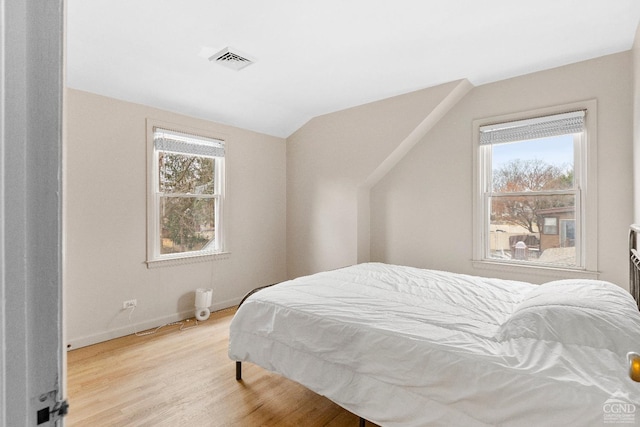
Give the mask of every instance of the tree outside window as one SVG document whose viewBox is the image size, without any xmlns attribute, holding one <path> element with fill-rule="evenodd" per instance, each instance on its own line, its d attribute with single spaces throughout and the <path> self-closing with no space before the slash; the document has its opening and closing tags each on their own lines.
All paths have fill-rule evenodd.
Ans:
<svg viewBox="0 0 640 427">
<path fill-rule="evenodd" d="M 148 260 L 156 260 L 221 252 L 223 248 L 221 226 L 224 183 L 224 141 L 216 139 L 154 127 L 153 140 L 152 212 Z"/>
<path fill-rule="evenodd" d="M 160 151 L 158 155 L 160 206 L 160 235 L 161 239 L 160 254 L 176 253 L 198 251 L 213 243 L 215 238 L 215 205 L 216 199 L 214 189 L 215 158 L 190 155 Z"/>
<path fill-rule="evenodd" d="M 580 183 L 583 177 L 576 174 L 576 161 L 580 166 L 580 170 L 584 172 L 581 153 L 584 112 L 565 114 L 480 127 L 480 168 L 484 177 L 484 189 L 481 199 L 486 213 L 484 219 L 485 246 L 483 258 L 489 260 L 558 266 L 579 267 L 581 259 L 575 229 L 580 211 Z M 560 222 L 566 228 L 560 233 Z"/>
</svg>

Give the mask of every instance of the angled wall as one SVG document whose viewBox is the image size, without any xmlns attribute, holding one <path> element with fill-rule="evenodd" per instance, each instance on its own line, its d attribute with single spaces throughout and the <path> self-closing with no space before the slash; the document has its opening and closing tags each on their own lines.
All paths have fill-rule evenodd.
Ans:
<svg viewBox="0 0 640 427">
<path fill-rule="evenodd" d="M 358 211 L 358 262 L 366 262 L 370 260 L 371 227 L 371 212 L 370 197 L 371 189 L 398 164 L 456 104 L 465 97 L 468 92 L 472 89 L 473 85 L 465 79 L 457 82 L 451 90 L 407 136 L 398 145 L 358 187 L 357 201 Z"/>
<path fill-rule="evenodd" d="M 633 133 L 632 58 L 629 51 L 575 64 L 476 87 L 447 114 L 371 191 L 371 260 L 480 275 L 510 278 L 536 282 L 551 280 L 548 276 L 501 270 L 486 270 L 474 268 L 472 261 L 473 139 L 472 120 L 538 109 L 593 99 L 597 101 L 598 187 L 598 204 L 587 208 L 598 210 L 598 267 L 600 278 L 627 286 L 627 229 L 633 218 Z"/>
<path fill-rule="evenodd" d="M 359 240 L 363 240 L 362 231 L 368 228 L 359 217 L 359 203 L 367 203 L 359 195 L 359 189 L 394 152 L 396 156 L 401 157 L 396 151 L 415 131 L 454 91 L 459 90 L 461 82 L 452 82 L 314 118 L 287 139 L 287 268 L 289 278 L 356 263 L 359 259 Z M 360 219 L 360 239 L 358 233 Z"/>
</svg>

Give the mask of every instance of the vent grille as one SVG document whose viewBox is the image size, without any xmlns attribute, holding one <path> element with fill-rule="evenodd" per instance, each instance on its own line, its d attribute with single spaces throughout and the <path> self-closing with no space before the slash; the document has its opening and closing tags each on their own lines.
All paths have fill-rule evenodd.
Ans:
<svg viewBox="0 0 640 427">
<path fill-rule="evenodd" d="M 209 61 L 215 62 L 225 67 L 230 68 L 237 71 L 242 69 L 254 63 L 254 61 L 246 57 L 246 55 L 238 53 L 237 51 L 233 51 L 228 47 L 224 49 L 209 57 Z"/>
</svg>

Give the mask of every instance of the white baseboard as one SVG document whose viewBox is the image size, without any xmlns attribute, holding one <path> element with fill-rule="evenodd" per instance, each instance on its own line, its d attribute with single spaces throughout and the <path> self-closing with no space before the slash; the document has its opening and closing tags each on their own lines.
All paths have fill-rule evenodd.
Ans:
<svg viewBox="0 0 640 427">
<path fill-rule="evenodd" d="M 194 317 L 195 313 L 195 308 L 169 315 L 128 324 L 125 326 L 86 336 L 67 340 L 67 350 L 71 350 L 95 344 L 117 338 L 152 329 L 170 323 L 175 322 Z M 213 312 L 235 306 L 241 301 L 242 297 L 234 299 L 218 302 L 210 306 L 211 313 Z"/>
</svg>

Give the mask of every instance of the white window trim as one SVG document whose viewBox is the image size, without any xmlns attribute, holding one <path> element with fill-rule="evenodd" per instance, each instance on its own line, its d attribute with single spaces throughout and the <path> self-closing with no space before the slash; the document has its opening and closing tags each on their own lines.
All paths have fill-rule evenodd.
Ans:
<svg viewBox="0 0 640 427">
<path fill-rule="evenodd" d="M 473 135 L 473 254 L 473 264 L 475 268 L 538 274 L 571 278 L 584 277 L 596 278 L 598 274 L 598 235 L 597 158 L 597 100 L 587 100 L 579 102 L 517 113 L 474 120 L 472 129 Z M 576 150 L 576 159 L 583 155 L 588 172 L 579 170 L 583 162 L 575 162 L 574 168 L 576 176 L 580 174 L 582 180 L 576 208 L 580 210 L 581 226 L 581 249 L 577 250 L 582 260 L 582 267 L 571 268 L 546 265 L 536 265 L 531 263 L 503 262 L 498 260 L 485 258 L 485 247 L 488 238 L 486 218 L 482 213 L 487 208 L 483 194 L 488 180 L 480 166 L 481 155 L 480 144 L 480 127 L 495 123 L 499 123 L 553 115 L 576 110 L 586 110 L 584 140 L 581 145 L 585 150 Z"/>
<path fill-rule="evenodd" d="M 220 133 L 214 133 L 205 130 L 192 128 L 185 126 L 153 119 L 146 119 L 147 179 L 147 214 L 146 263 L 148 268 L 153 268 L 209 261 L 228 258 L 229 254 L 225 223 L 227 215 L 226 191 L 227 181 L 225 166 L 227 161 L 229 147 L 227 135 Z M 187 252 L 183 253 L 159 255 L 157 250 L 159 222 L 159 213 L 157 207 L 157 196 L 156 192 L 158 176 L 154 173 L 158 159 L 154 144 L 154 128 L 161 128 L 204 137 L 225 141 L 225 160 L 222 168 L 216 169 L 217 179 L 223 177 L 220 197 L 217 204 L 216 213 L 218 220 L 218 227 L 216 227 L 216 238 L 220 241 L 218 250 Z"/>
</svg>

